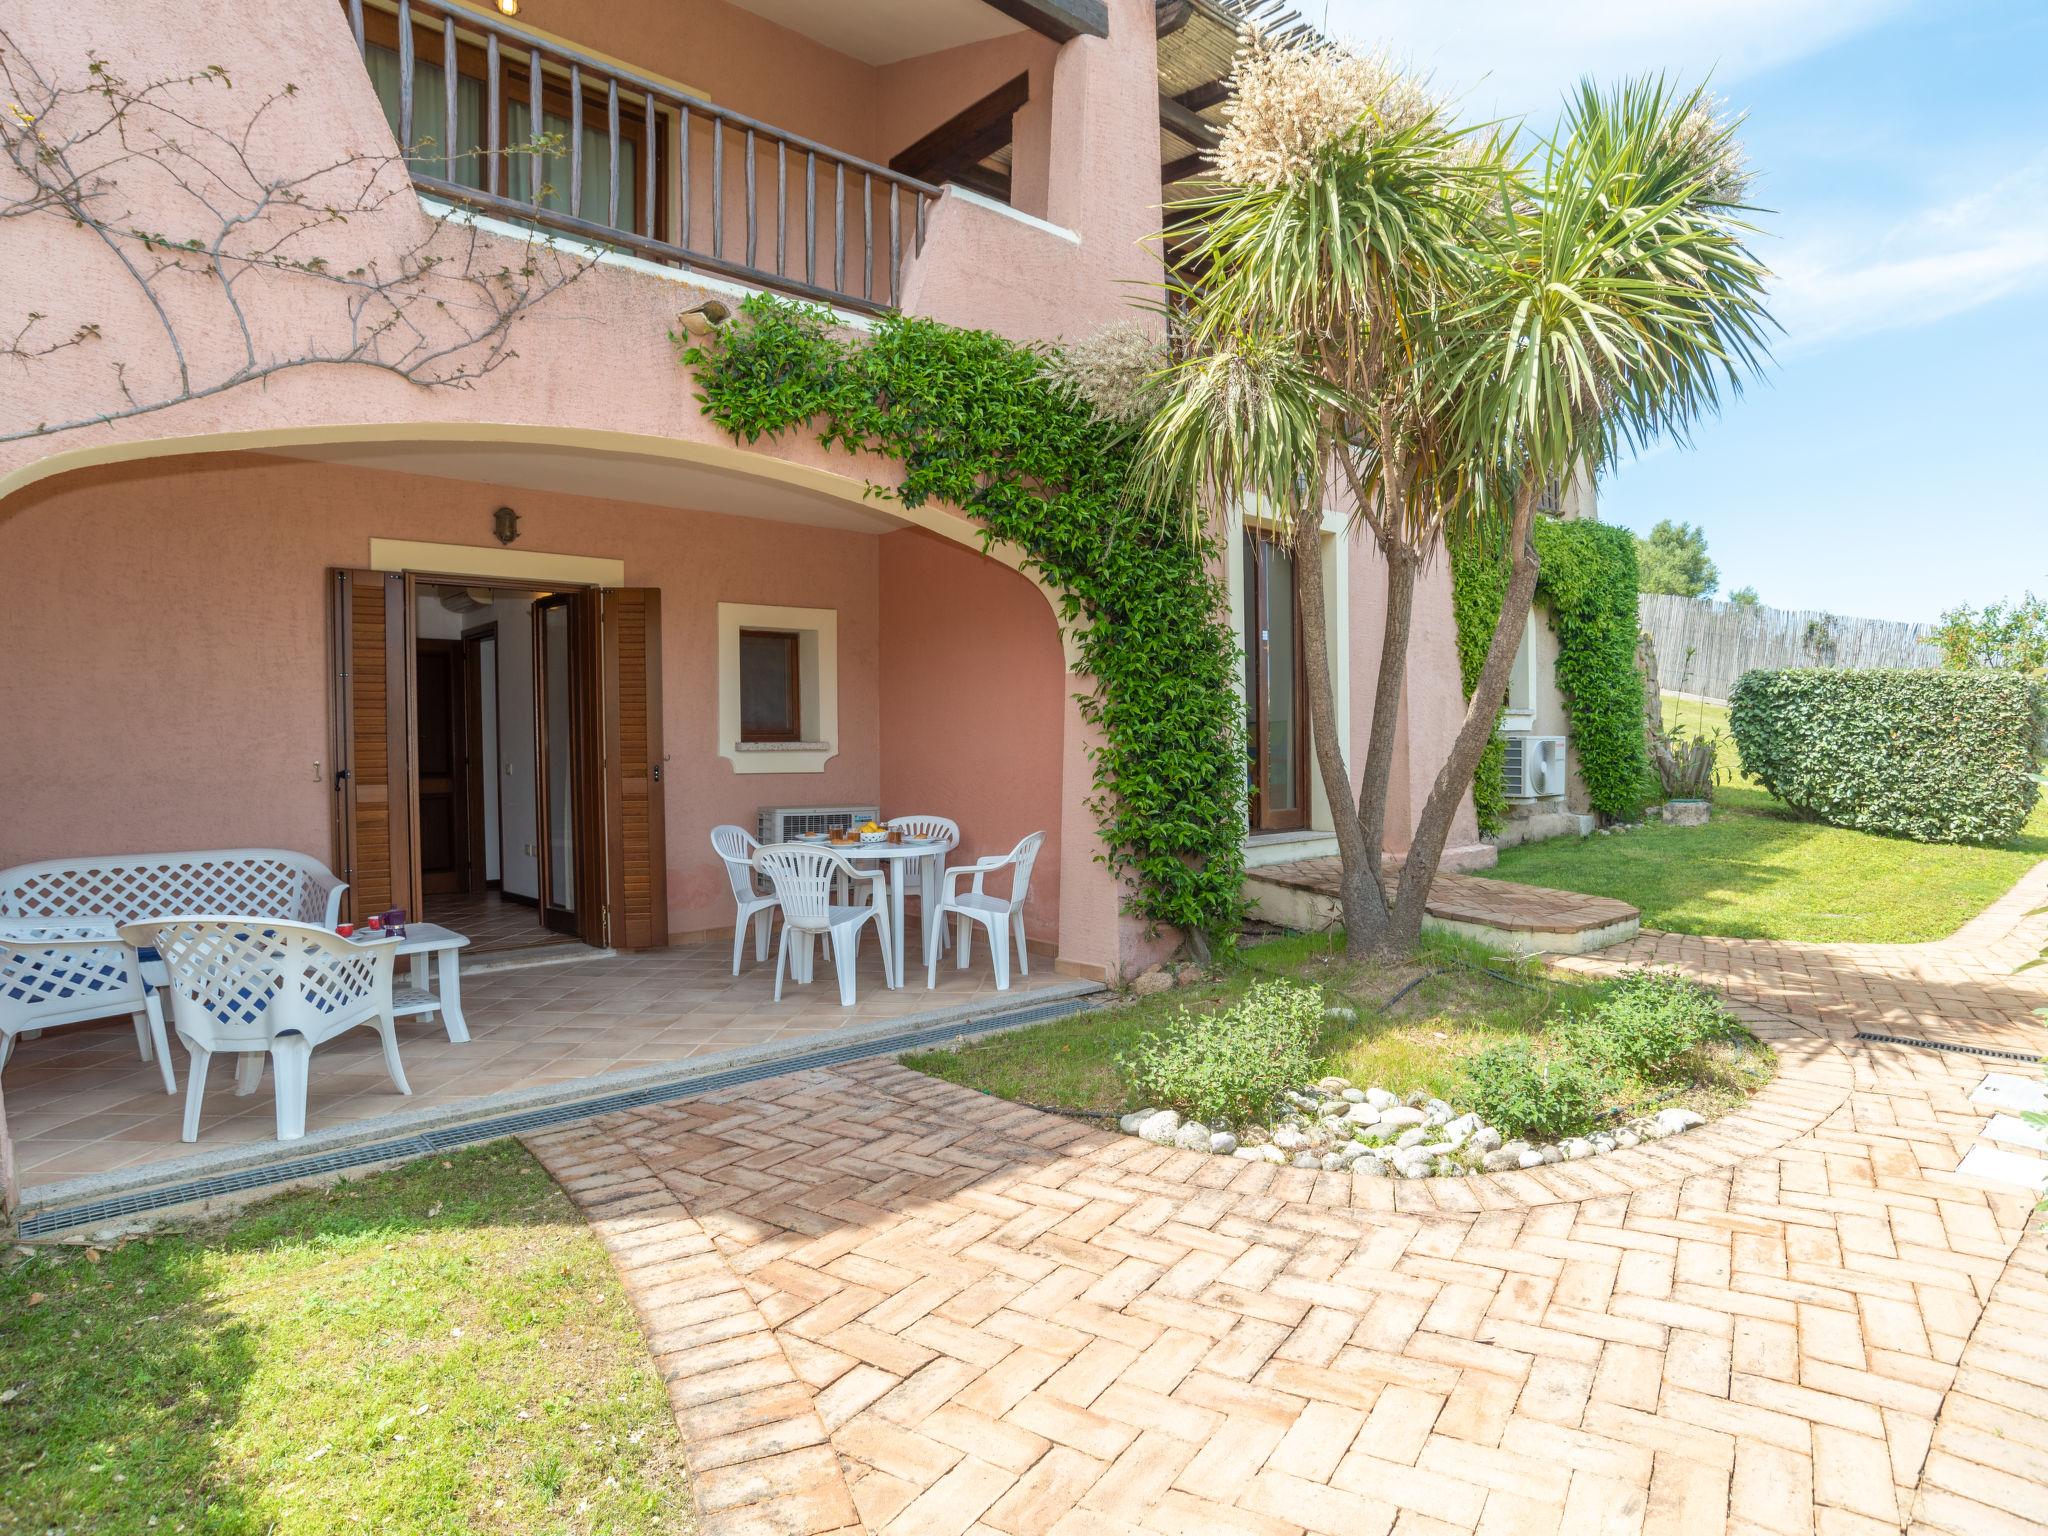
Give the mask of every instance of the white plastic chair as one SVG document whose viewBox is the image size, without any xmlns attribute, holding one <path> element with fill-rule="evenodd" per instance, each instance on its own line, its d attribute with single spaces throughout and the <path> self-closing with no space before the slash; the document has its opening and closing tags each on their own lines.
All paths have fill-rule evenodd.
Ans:
<svg viewBox="0 0 2048 1536">
<path fill-rule="evenodd" d="M 1008 855 L 985 857 L 970 865 L 948 867 L 942 878 L 944 892 L 932 924 L 927 926 L 926 949 L 929 988 L 936 986 L 937 930 L 949 913 L 955 916 L 958 924 L 956 963 L 961 970 L 969 966 L 972 925 L 978 923 L 987 929 L 998 990 L 1009 989 L 1012 942 L 1020 971 L 1029 976 L 1028 957 L 1023 913 L 1032 867 L 1045 835 L 1041 832 L 1026 836 Z M 987 877 L 1006 868 L 1014 869 L 1009 897 L 991 895 L 983 888 Z M 962 893 L 957 886 L 963 876 L 972 876 L 972 889 Z"/>
<path fill-rule="evenodd" d="M 136 949 L 110 937 L 103 926 L 48 920 L 0 921 L 0 1069 L 5 1067 L 18 1034 L 127 1013 L 132 1018 L 141 1060 L 158 1062 L 166 1093 L 175 1094 L 176 1084 L 161 1005 L 153 988 L 144 983 Z"/>
<path fill-rule="evenodd" d="M 855 1000 L 855 972 L 861 929 L 870 921 L 875 923 L 882 950 L 886 983 L 893 988 L 901 983 L 896 975 L 884 873 L 856 869 L 845 856 L 827 847 L 794 843 L 763 846 L 754 853 L 753 865 L 769 880 L 782 909 L 783 925 L 778 954 L 774 1000 L 781 1001 L 784 975 L 791 970 L 793 940 L 804 945 L 806 956 L 814 937 L 830 936 L 842 1006 L 852 1006 Z M 844 881 L 842 889 L 857 890 L 856 881 L 867 885 L 869 900 L 845 906 L 832 901 L 834 881 Z M 809 980 L 807 973 L 798 972 L 798 980 Z"/>
<path fill-rule="evenodd" d="M 756 886 L 752 858 L 761 845 L 754 837 L 737 825 L 723 824 L 713 828 L 710 835 L 712 846 L 724 863 L 737 909 L 733 946 L 732 974 L 740 975 L 745 933 L 750 920 L 754 926 L 756 963 L 766 963 L 774 910 L 780 905 L 774 893 L 763 895 Z"/>
<path fill-rule="evenodd" d="M 400 1094 L 411 1094 L 398 1055 L 392 992 L 396 939 L 357 943 L 314 925 L 257 917 L 180 917 L 133 922 L 121 931 L 131 945 L 155 947 L 169 972 L 173 1027 L 191 1055 L 181 1139 L 195 1141 L 209 1063 L 215 1052 L 269 1053 L 274 1071 L 278 1140 L 295 1140 L 304 1136 L 312 1048 L 359 1024 L 372 1025 L 381 1037 L 385 1065 Z M 242 1076 L 243 1089 L 253 1089 L 253 1079 Z"/>
<path fill-rule="evenodd" d="M 933 815 L 908 815 L 889 818 L 886 825 L 891 831 L 899 831 L 908 839 L 928 839 L 934 843 L 930 857 L 918 860 L 920 935 L 924 939 L 936 927 L 942 949 L 948 943 L 943 924 L 934 924 L 934 916 L 939 898 L 940 873 L 946 856 L 959 847 L 960 838 L 959 825 L 950 819 Z"/>
</svg>

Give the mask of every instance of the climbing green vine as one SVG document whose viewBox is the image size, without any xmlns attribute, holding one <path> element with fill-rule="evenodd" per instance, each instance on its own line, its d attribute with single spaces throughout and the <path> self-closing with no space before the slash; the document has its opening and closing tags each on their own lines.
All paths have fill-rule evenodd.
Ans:
<svg viewBox="0 0 2048 1536">
<path fill-rule="evenodd" d="M 1555 676 L 1565 702 L 1580 772 L 1594 810 L 1615 818 L 1634 817 L 1647 798 L 1651 775 L 1641 724 L 1642 682 L 1635 666 L 1639 578 L 1634 537 L 1626 529 L 1585 520 L 1563 521 L 1539 517 L 1534 532 L 1540 567 L 1537 595 L 1560 646 Z M 1475 545 L 1454 549 L 1451 568 L 1461 667 L 1468 690 L 1476 679 L 1501 609 L 1507 578 L 1506 553 Z M 1498 830 L 1506 811 L 1498 736 L 1475 772 L 1474 797 L 1482 832 Z"/>
<path fill-rule="evenodd" d="M 1010 543 L 1055 592 L 1089 685 L 1076 696 L 1085 717 L 1099 727 L 1091 802 L 1111 866 L 1126 883 L 1128 909 L 1151 921 L 1213 936 L 1228 930 L 1240 915 L 1246 782 L 1241 706 L 1231 683 L 1240 659 L 1209 543 L 1187 537 L 1183 524 L 1137 510 L 1125 493 L 1132 466 L 1130 437 L 1043 373 L 1043 354 L 995 335 L 910 317 L 888 316 L 867 336 L 840 335 L 828 310 L 761 294 L 703 344 L 682 346 L 706 415 L 745 442 L 803 429 L 829 447 L 884 456 L 902 468 L 898 483 L 869 490 L 911 508 L 936 500 L 956 506 L 980 526 L 985 543 Z"/>
</svg>

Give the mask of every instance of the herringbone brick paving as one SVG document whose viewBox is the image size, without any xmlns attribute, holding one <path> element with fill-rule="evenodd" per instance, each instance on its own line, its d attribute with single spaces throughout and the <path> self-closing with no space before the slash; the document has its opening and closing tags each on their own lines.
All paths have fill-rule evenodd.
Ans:
<svg viewBox="0 0 2048 1536">
<path fill-rule="evenodd" d="M 1887 981 L 1870 955 L 1647 936 L 1597 964 L 1664 960 L 1709 969 L 1780 1058 L 1779 1076 L 1746 1110 L 1684 1137 L 1532 1173 L 1415 1182 L 1287 1169 L 1158 1148 L 875 1062 L 800 1075 L 531 1138 L 611 1250 L 635 1302 L 686 1440 L 704 1530 L 722 1532 L 1287 1533 L 1483 1532 L 1997 1533 L 2048 1530 L 2048 1258 L 2022 1196 L 1965 1183 L 1952 1172 L 1986 1118 L 1968 1103 L 1982 1060 L 1848 1039 L 1858 1026 L 2041 1041 L 2023 1015 L 2043 994 L 2009 972 L 2040 929 L 2024 890 L 1949 944 L 1894 956 Z"/>
</svg>

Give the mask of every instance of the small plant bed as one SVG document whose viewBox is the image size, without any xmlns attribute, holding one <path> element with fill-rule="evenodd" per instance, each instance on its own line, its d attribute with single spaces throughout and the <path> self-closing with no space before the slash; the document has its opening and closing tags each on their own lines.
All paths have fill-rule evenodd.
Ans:
<svg viewBox="0 0 2048 1536">
<path fill-rule="evenodd" d="M 1727 1017 L 1712 991 L 1679 977 L 1636 972 L 1602 984 L 1563 979 L 1465 942 L 1431 935 L 1413 967 L 1394 969 L 1350 964 L 1328 937 L 1292 936 L 1241 948 L 1225 971 L 1176 992 L 904 1059 L 913 1068 L 1005 1098 L 1092 1119 L 1163 1145 L 1298 1167 L 1414 1178 L 1516 1169 L 1592 1156 L 1683 1131 L 1739 1106 L 1771 1077 L 1772 1054 Z"/>
<path fill-rule="evenodd" d="M 566 1196 L 522 1148 L 508 1141 L 321 1189 L 289 1193 L 240 1212 L 173 1230 L 13 1250 L 0 1274 L 0 1532 L 307 1533 L 621 1533 L 694 1529 L 678 1428 L 610 1261 Z"/>
</svg>

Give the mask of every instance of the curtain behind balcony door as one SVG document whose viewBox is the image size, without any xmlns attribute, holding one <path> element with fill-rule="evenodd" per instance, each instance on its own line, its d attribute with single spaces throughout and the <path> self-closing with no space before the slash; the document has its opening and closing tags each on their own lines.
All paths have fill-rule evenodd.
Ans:
<svg viewBox="0 0 2048 1536">
<path fill-rule="evenodd" d="M 407 163 L 413 172 L 448 180 L 445 155 L 449 139 L 446 112 L 445 76 L 440 65 L 414 58 L 412 143 Z M 485 184 L 482 147 L 484 143 L 484 83 L 466 76 L 457 76 L 457 121 L 453 140 L 457 156 L 453 180 L 460 185 L 481 189 Z M 372 43 L 365 50 L 366 69 L 394 134 L 399 131 L 401 84 L 400 60 L 396 50 Z M 513 157 L 523 166 L 523 157 Z"/>
<path fill-rule="evenodd" d="M 583 178 L 579 205 L 570 207 L 570 119 L 543 108 L 543 134 L 559 138 L 560 153 L 548 156 L 542 177 L 541 206 L 600 225 L 609 225 L 609 127 L 583 128 Z M 632 229 L 636 222 L 639 147 L 622 126 L 619 167 L 619 216 L 616 228 Z M 533 159 L 528 153 L 507 155 L 507 190 L 514 199 L 530 201 Z M 524 144 L 533 138 L 531 104 L 514 100 L 508 104 L 508 144 Z M 594 112 L 586 105 L 585 122 L 589 123 Z M 600 108 L 595 114 L 602 123 L 605 115 Z"/>
</svg>

